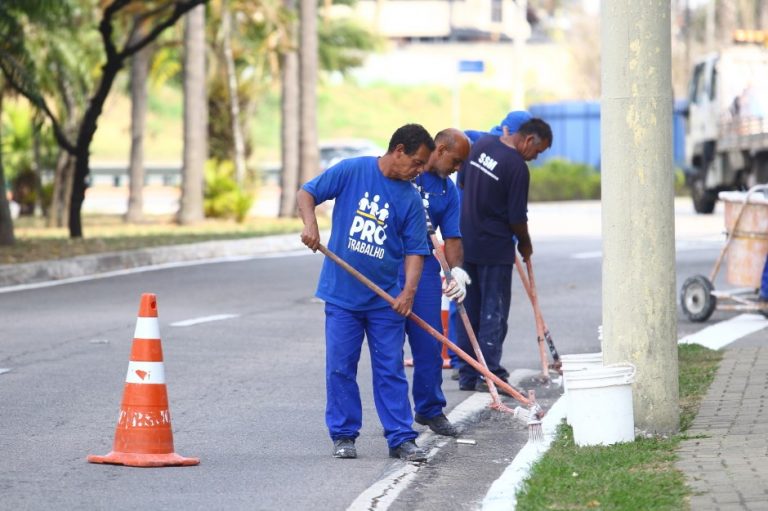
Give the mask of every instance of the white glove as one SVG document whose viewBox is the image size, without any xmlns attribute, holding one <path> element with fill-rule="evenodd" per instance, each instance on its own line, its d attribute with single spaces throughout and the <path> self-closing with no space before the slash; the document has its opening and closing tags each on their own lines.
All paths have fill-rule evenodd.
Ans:
<svg viewBox="0 0 768 511">
<path fill-rule="evenodd" d="M 452 278 L 449 285 L 445 279 L 443 282 L 443 292 L 445 296 L 459 303 L 463 301 L 466 295 L 466 286 L 472 282 L 468 274 L 460 267 L 453 267 L 450 271 Z"/>
</svg>

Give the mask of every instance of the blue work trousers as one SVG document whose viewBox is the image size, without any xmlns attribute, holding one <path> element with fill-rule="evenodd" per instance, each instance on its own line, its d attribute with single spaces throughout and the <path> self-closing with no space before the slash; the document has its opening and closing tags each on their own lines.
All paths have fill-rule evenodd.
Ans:
<svg viewBox="0 0 768 511">
<path fill-rule="evenodd" d="M 760 293 L 760 297 L 765 300 L 768 300 L 768 257 L 767 255 L 762 275 Z"/>
<path fill-rule="evenodd" d="M 441 343 L 412 320 L 407 320 L 406 329 L 414 363 L 412 392 L 415 412 L 420 415 L 431 419 L 441 414 L 446 402 L 442 389 L 442 368 Z M 441 309 L 442 288 L 439 263 L 433 258 L 425 258 L 425 263 L 414 300 L 413 312 L 439 332 L 442 332 Z"/>
<path fill-rule="evenodd" d="M 389 448 L 395 448 L 406 441 L 413 440 L 418 436 L 412 427 L 413 419 L 408 394 L 408 386 L 403 363 L 403 354 L 405 318 L 389 307 L 364 311 L 351 311 L 326 302 L 325 308 L 326 318 L 326 388 L 327 392 L 326 421 L 330 436 L 334 440 L 344 437 L 356 439 L 362 424 L 362 408 L 359 389 L 356 379 L 364 336 L 367 338 L 371 360 L 374 402 Z"/>
<path fill-rule="evenodd" d="M 508 329 L 508 319 L 511 300 L 511 291 L 512 265 L 481 265 L 465 262 L 463 267 L 473 282 L 467 289 L 467 295 L 463 302 L 487 366 L 492 373 L 505 380 L 510 376 L 508 372 L 501 364 L 502 348 Z M 477 383 L 479 373 L 467 363 L 461 360 L 459 372 L 459 388 L 472 389 Z M 458 341 L 457 346 L 467 353 L 476 358 L 463 322 L 458 321 Z"/>
</svg>

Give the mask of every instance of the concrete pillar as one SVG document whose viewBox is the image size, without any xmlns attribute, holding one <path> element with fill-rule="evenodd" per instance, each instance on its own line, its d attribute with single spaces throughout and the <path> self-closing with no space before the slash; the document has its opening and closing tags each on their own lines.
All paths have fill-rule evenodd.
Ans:
<svg viewBox="0 0 768 511">
<path fill-rule="evenodd" d="M 636 426 L 648 432 L 671 433 L 679 427 L 676 290 L 674 231 L 674 187 L 672 113 L 670 0 L 603 0 L 601 7 L 602 72 L 601 143 L 603 264 L 602 283 L 603 348 L 605 363 L 632 362 L 637 368 L 633 392 Z"/>
</svg>

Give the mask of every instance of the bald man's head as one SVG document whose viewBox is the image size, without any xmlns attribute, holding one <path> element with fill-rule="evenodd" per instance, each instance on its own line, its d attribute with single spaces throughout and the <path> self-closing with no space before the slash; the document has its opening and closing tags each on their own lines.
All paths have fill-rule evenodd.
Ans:
<svg viewBox="0 0 768 511">
<path fill-rule="evenodd" d="M 433 172 L 442 178 L 446 178 L 459 169 L 464 161 L 468 157 L 470 148 L 470 142 L 466 135 L 460 130 L 453 128 L 449 128 L 441 131 L 435 136 L 435 143 L 436 147 L 431 156 L 427 166 L 428 171 Z"/>
</svg>

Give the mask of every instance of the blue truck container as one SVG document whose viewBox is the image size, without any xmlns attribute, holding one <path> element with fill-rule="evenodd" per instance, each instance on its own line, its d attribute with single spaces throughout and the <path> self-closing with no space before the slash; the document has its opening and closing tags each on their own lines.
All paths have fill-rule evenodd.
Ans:
<svg viewBox="0 0 768 511">
<path fill-rule="evenodd" d="M 600 103 L 596 101 L 567 101 L 563 102 L 532 104 L 527 110 L 535 117 L 543 118 L 551 127 L 553 132 L 553 146 L 537 159 L 537 165 L 553 158 L 565 159 L 575 163 L 583 163 L 594 167 L 599 170 L 601 158 L 600 149 Z M 674 164 L 683 169 L 685 158 L 685 114 L 686 100 L 675 101 L 673 112 L 673 150 Z"/>
</svg>

